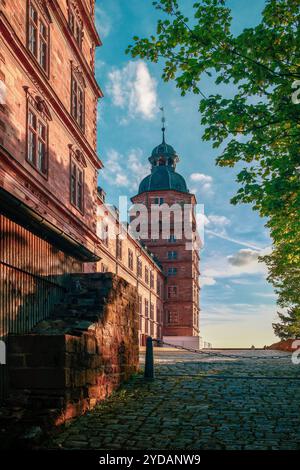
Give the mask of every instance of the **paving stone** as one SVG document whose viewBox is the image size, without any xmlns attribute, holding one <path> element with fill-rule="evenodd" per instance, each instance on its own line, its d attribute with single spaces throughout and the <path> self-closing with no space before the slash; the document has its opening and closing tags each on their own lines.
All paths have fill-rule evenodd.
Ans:
<svg viewBox="0 0 300 470">
<path fill-rule="evenodd" d="M 291 363 L 289 358 L 281 360 L 267 359 L 251 359 L 205 358 L 177 351 L 171 352 L 155 349 L 156 361 L 156 378 L 152 383 L 144 382 L 142 376 L 136 376 L 105 402 L 99 405 L 89 413 L 72 421 L 59 436 L 55 435 L 45 446 L 50 448 L 128 449 L 224 449 L 233 450 L 300 449 L 300 420 L 298 406 L 300 398 L 299 376 L 299 369 Z M 233 354 L 272 356 L 271 351 L 237 352 Z M 201 379 L 194 377 L 195 373 L 201 374 Z M 283 380 L 275 377 L 289 377 Z M 272 376 L 272 380 L 262 378 Z M 256 379 L 250 377 L 261 377 Z"/>
</svg>

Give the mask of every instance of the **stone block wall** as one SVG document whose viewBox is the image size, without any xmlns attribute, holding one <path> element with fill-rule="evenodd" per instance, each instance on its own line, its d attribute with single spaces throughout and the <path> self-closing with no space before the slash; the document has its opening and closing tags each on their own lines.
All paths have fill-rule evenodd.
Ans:
<svg viewBox="0 0 300 470">
<path fill-rule="evenodd" d="M 76 274 L 71 276 L 70 291 L 62 304 L 57 306 L 50 319 L 39 323 L 30 334 L 9 336 L 8 347 L 8 362 L 10 389 L 10 399 L 13 404 L 21 406 L 30 411 L 31 416 L 45 423 L 53 422 L 57 425 L 94 407 L 96 403 L 108 396 L 135 372 L 138 366 L 138 321 L 136 288 L 130 285 L 124 280 L 110 273 Z"/>
</svg>

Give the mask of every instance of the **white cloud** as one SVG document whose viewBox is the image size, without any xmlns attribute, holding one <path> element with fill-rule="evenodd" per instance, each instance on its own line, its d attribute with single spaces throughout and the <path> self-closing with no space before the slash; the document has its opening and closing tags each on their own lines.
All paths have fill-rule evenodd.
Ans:
<svg viewBox="0 0 300 470">
<path fill-rule="evenodd" d="M 230 220 L 225 216 L 215 215 L 211 214 L 207 216 L 207 217 L 209 224 L 215 225 L 216 226 L 220 226 L 222 227 L 230 225 Z"/>
<path fill-rule="evenodd" d="M 3 105 L 5 104 L 6 100 L 6 87 L 5 83 L 1 80 L 0 81 L 0 104 Z"/>
<path fill-rule="evenodd" d="M 136 190 L 140 182 L 149 172 L 148 167 L 141 163 L 143 160 L 143 155 L 142 150 L 138 148 L 139 149 L 131 149 L 127 155 L 123 155 L 114 149 L 110 149 L 107 153 L 107 159 L 104 158 L 105 166 L 102 172 L 102 177 L 112 185 L 120 187 L 125 187 Z"/>
<path fill-rule="evenodd" d="M 106 38 L 109 34 L 110 33 L 112 24 L 110 19 L 106 12 L 104 11 L 102 7 L 99 6 L 99 4 L 96 4 L 95 9 L 95 13 L 96 27 L 99 34 L 101 38 Z"/>
<path fill-rule="evenodd" d="M 190 176 L 190 180 L 194 183 L 199 184 L 199 188 L 196 188 L 195 188 L 194 192 L 197 192 L 198 189 L 203 195 L 205 194 L 210 196 L 213 195 L 213 190 L 212 186 L 213 182 L 213 178 L 211 176 L 200 173 L 192 173 Z"/>
<path fill-rule="evenodd" d="M 115 69 L 108 74 L 109 82 L 107 89 L 108 94 L 110 95 L 113 103 L 116 107 L 126 110 L 127 114 L 125 119 L 123 118 L 122 122 L 125 123 L 130 119 L 137 117 L 141 117 L 144 119 L 149 120 L 153 118 L 158 107 L 157 96 L 157 85 L 156 81 L 151 75 L 146 64 L 141 61 L 135 62 L 131 61 L 121 69 Z"/>
<path fill-rule="evenodd" d="M 244 275 L 260 275 L 265 277 L 267 273 L 266 265 L 262 262 L 258 262 L 258 256 L 266 254 L 270 252 L 270 248 L 258 251 L 252 250 L 245 250 L 243 249 L 232 255 L 224 257 L 217 255 L 207 258 L 203 264 L 202 271 L 202 276 L 212 277 L 212 279 L 238 277 Z"/>
<path fill-rule="evenodd" d="M 253 250 L 248 248 L 249 249 L 242 249 L 238 252 L 233 255 L 228 256 L 228 261 L 231 265 L 236 266 L 243 266 L 251 264 L 257 262 L 260 255 L 260 252 L 256 251 Z"/>
<path fill-rule="evenodd" d="M 190 176 L 191 181 L 205 183 L 212 183 L 213 180 L 211 176 L 200 173 L 192 173 Z"/>
<path fill-rule="evenodd" d="M 197 188 L 191 188 L 190 191 L 190 193 L 195 194 L 197 194 L 198 191 Z"/>
<path fill-rule="evenodd" d="M 207 276 L 200 276 L 200 285 L 201 287 L 208 286 L 212 286 L 216 284 L 216 280 L 214 278 Z"/>
</svg>

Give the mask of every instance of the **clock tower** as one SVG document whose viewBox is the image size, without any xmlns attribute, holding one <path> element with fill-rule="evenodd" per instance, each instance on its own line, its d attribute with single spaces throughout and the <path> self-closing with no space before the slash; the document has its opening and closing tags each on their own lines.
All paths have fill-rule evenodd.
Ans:
<svg viewBox="0 0 300 470">
<path fill-rule="evenodd" d="M 162 267 L 165 275 L 164 300 L 163 339 L 168 342 L 200 349 L 199 320 L 199 241 L 197 230 L 195 211 L 196 201 L 195 195 L 189 192 L 185 180 L 176 170 L 176 166 L 179 161 L 179 157 L 173 147 L 165 142 L 165 130 L 163 117 L 162 142 L 154 148 L 149 159 L 151 166 L 151 173 L 142 180 L 139 186 L 138 194 L 132 198 L 133 204 L 142 204 L 147 207 L 148 227 L 147 233 L 141 233 L 140 238 L 142 242 L 154 255 Z M 154 222 L 157 227 L 153 234 L 152 226 Z M 182 218 L 178 219 L 179 212 Z M 169 223 L 165 218 L 169 217 Z"/>
</svg>

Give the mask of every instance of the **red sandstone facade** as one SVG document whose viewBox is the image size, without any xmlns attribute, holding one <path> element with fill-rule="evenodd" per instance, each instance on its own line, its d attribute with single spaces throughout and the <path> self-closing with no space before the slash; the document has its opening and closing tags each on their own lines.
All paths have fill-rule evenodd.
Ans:
<svg viewBox="0 0 300 470">
<path fill-rule="evenodd" d="M 95 47 L 101 44 L 93 22 L 94 1 L 59 1 L 19 0 L 6 2 L 2 1 L 0 22 L 3 38 L 0 51 L 0 75 L 5 91 L 0 112 L 0 139 L 1 147 L 0 186 L 68 236 L 94 254 L 99 244 L 96 235 L 95 210 L 97 195 L 97 172 L 102 166 L 96 152 L 96 112 L 97 102 L 102 93 L 94 78 L 94 57 Z M 78 24 L 79 32 L 71 31 L 75 20 Z"/>
<path fill-rule="evenodd" d="M 182 176 L 176 172 L 176 167 L 179 157 L 173 147 L 165 142 L 165 130 L 163 117 L 163 136 L 162 143 L 154 148 L 149 159 L 151 166 L 151 173 L 142 180 L 139 187 L 138 194 L 132 198 L 135 208 L 131 220 L 135 225 L 141 239 L 159 262 L 166 277 L 163 328 L 163 338 L 166 342 L 200 348 L 199 321 L 199 250 L 200 246 L 195 213 L 196 205 L 195 195 L 190 193 Z M 147 207 L 147 212 L 143 215 L 143 207 Z M 147 224 L 146 231 L 143 223 L 146 218 Z"/>
<path fill-rule="evenodd" d="M 159 338 L 163 336 L 198 336 L 198 328 L 198 250 L 186 251 L 183 242 L 168 243 L 160 239 L 154 243 L 146 237 L 147 249 L 127 232 L 113 213 L 109 215 L 110 221 L 124 237 L 105 241 L 98 230 L 109 211 L 97 189 L 97 180 L 102 164 L 97 155 L 96 143 L 97 123 L 97 101 L 103 95 L 95 79 L 94 70 L 95 47 L 102 45 L 94 24 L 94 0 L 0 0 L 0 235 L 0 339 L 6 340 L 8 333 L 27 333 L 39 322 L 49 317 L 55 306 L 65 294 L 65 285 L 70 273 L 113 272 L 135 286 L 138 297 L 139 329 L 139 341 L 142 346 L 147 335 Z M 194 195 L 176 190 L 142 191 L 134 200 L 146 202 L 147 207 L 154 197 L 163 197 L 169 205 L 177 201 L 195 203 Z M 6 369 L 0 366 L 0 399 L 4 394 Z M 176 252 L 176 259 L 170 258 L 168 252 Z M 176 269 L 176 275 L 170 275 L 169 268 Z M 160 265 L 153 257 L 153 253 L 159 259 Z"/>
<path fill-rule="evenodd" d="M 96 153 L 96 124 L 97 102 L 102 93 L 94 77 L 94 60 L 95 48 L 101 44 L 94 22 L 94 1 L 80 0 L 47 1 L 41 0 L 0 0 L 0 9 L 0 192 L 0 295 L 1 299 L 0 318 L 0 339 L 6 339 L 8 333 L 22 333 L 30 331 L 36 323 L 48 317 L 55 304 L 64 293 L 64 285 L 68 274 L 95 270 L 101 244 L 96 232 L 97 174 L 102 165 Z M 6 368 L 0 366 L 0 398 L 4 393 Z"/>
<path fill-rule="evenodd" d="M 164 320 L 163 337 L 178 336 L 199 336 L 199 253 L 197 243 L 194 243 L 193 249 L 187 249 L 188 240 L 184 237 L 177 239 L 174 236 L 174 224 L 171 217 L 170 230 L 170 236 L 168 240 L 164 239 L 160 230 L 159 238 L 156 240 L 152 239 L 149 232 L 149 237 L 143 240 L 150 252 L 154 254 L 161 264 L 163 272 L 166 277 L 165 285 Z M 136 204 L 145 204 L 149 213 L 149 221 L 151 218 L 151 206 L 155 204 L 158 199 L 163 199 L 163 203 L 170 207 L 174 204 L 189 204 L 192 206 L 196 205 L 195 195 L 182 193 L 172 190 L 160 190 L 158 191 L 145 192 L 134 197 L 131 200 Z M 195 218 L 193 217 L 192 225 L 196 226 Z"/>
</svg>

